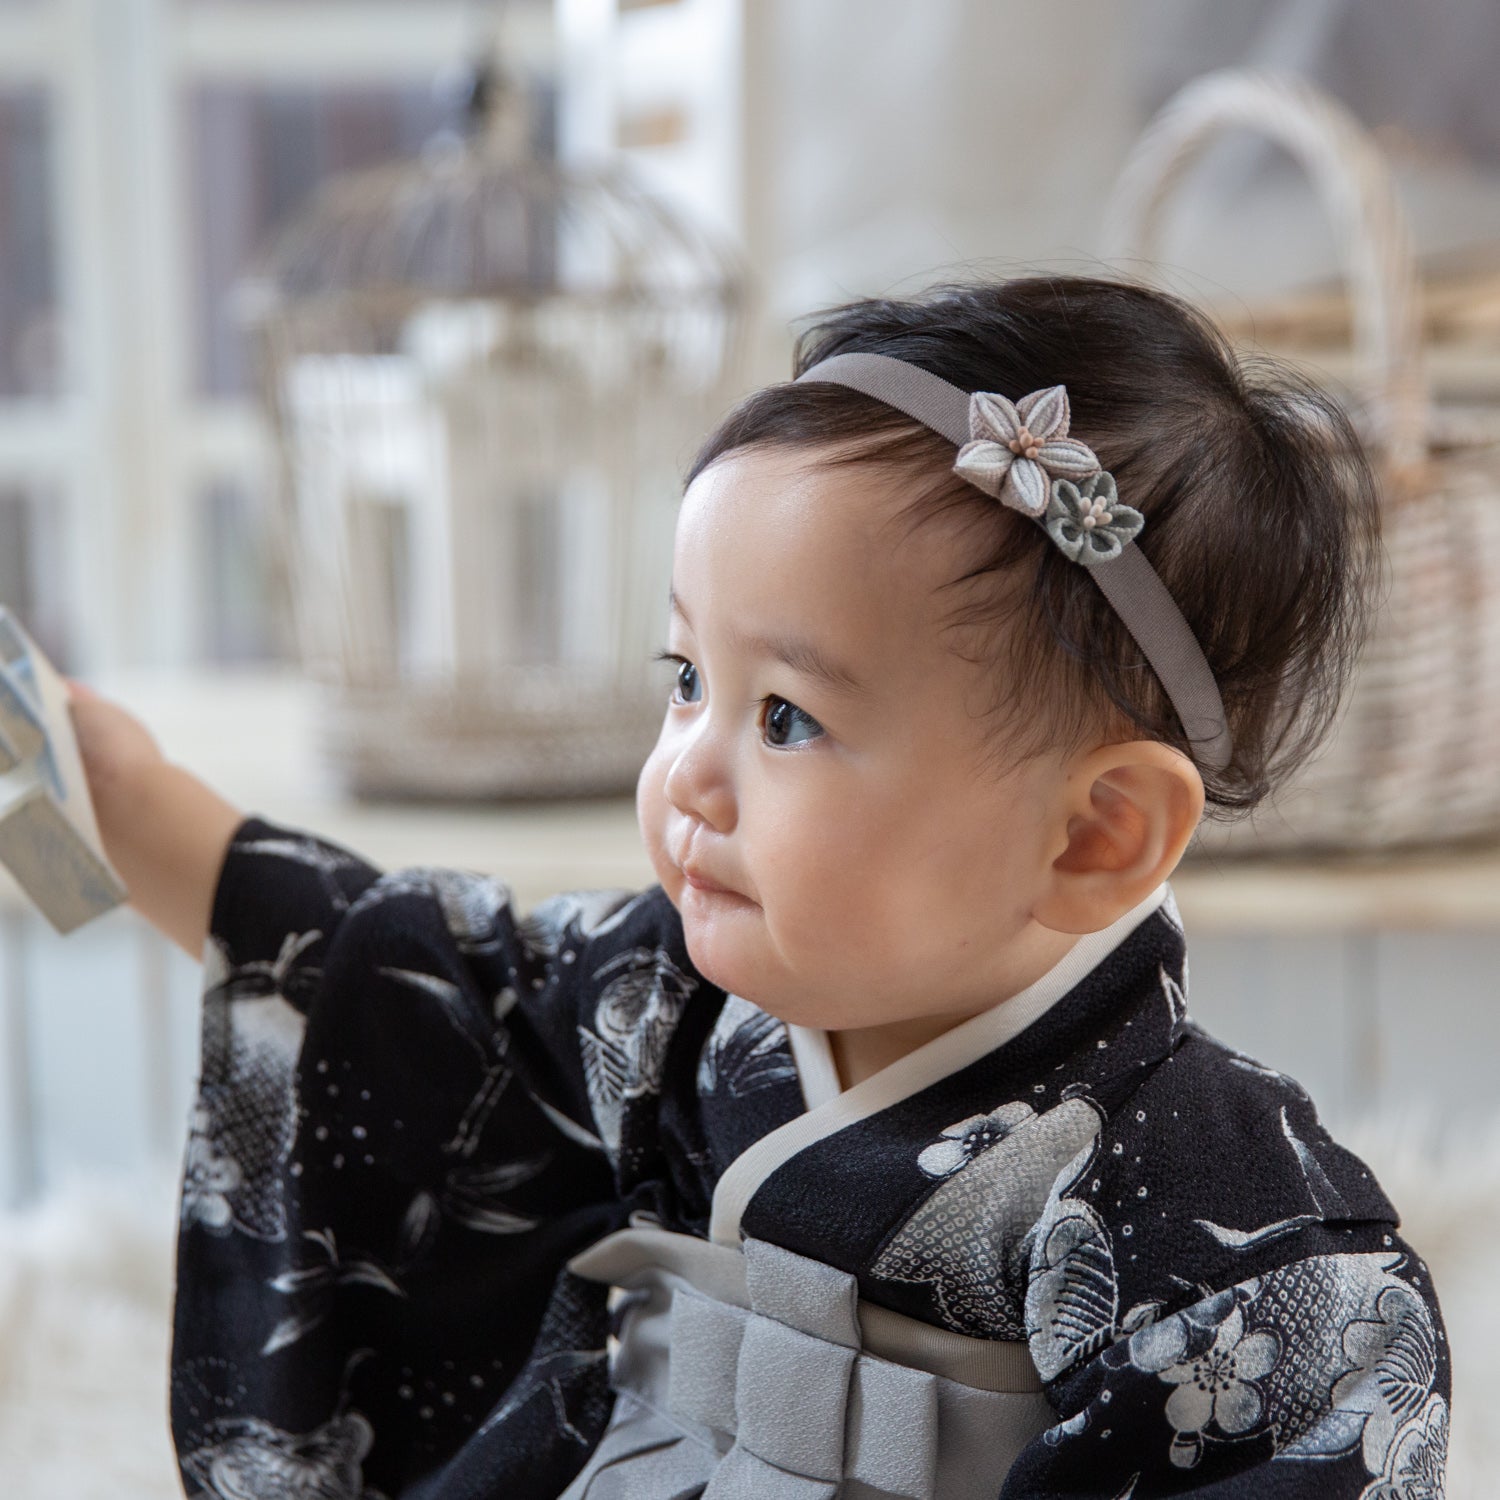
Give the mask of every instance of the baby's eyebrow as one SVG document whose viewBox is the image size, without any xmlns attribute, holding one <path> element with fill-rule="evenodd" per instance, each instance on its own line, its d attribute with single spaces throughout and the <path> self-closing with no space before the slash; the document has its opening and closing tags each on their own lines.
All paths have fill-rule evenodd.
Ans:
<svg viewBox="0 0 1500 1500">
<path fill-rule="evenodd" d="M 818 681 L 831 691 L 848 696 L 860 695 L 868 691 L 865 684 L 850 670 L 826 654 L 814 643 L 801 636 L 753 634 L 736 629 L 731 632 L 731 639 L 738 648 L 778 660 L 793 670 Z M 692 629 L 692 623 L 674 588 L 669 593 L 671 609 Z"/>
</svg>

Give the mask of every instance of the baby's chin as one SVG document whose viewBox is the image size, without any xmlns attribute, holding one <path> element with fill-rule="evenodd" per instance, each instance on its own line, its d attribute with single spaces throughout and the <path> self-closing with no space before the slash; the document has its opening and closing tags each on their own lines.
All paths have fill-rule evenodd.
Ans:
<svg viewBox="0 0 1500 1500">
<path fill-rule="evenodd" d="M 786 973 L 780 958 L 763 939 L 760 943 L 746 942 L 747 933 L 731 931 L 728 922 L 696 924 L 684 920 L 684 933 L 688 954 L 697 973 L 720 990 L 738 996 L 786 1024 L 826 1030 L 858 1023 L 829 1004 L 826 994 L 808 992 L 807 986 Z"/>
<path fill-rule="evenodd" d="M 717 988 L 746 1000 L 785 1023 L 815 1029 L 839 1029 L 870 1024 L 862 1008 L 839 986 L 812 982 L 800 965 L 790 965 L 760 904 L 746 898 L 701 891 L 687 884 L 678 872 L 674 881 L 662 887 L 681 917 L 686 950 L 696 972 Z M 848 963 L 823 972 L 858 972 L 859 962 L 851 955 Z M 816 962 L 826 966 L 835 956 L 820 946 Z"/>
<path fill-rule="evenodd" d="M 706 893 L 679 881 L 677 891 L 667 888 L 667 894 L 680 915 L 687 952 L 697 972 L 718 988 L 750 998 L 740 986 L 755 983 L 757 971 L 764 976 L 766 940 L 764 918 L 760 907 L 746 898 Z"/>
</svg>

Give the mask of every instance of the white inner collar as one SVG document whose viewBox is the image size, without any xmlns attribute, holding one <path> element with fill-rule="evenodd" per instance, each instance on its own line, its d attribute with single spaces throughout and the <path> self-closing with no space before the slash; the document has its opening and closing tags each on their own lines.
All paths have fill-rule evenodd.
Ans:
<svg viewBox="0 0 1500 1500">
<path fill-rule="evenodd" d="M 1026 1029 L 1077 985 L 1171 896 L 1166 883 L 1106 929 L 1083 936 L 1053 968 L 1024 990 L 950 1029 L 842 1092 L 825 1029 L 786 1026 L 808 1110 L 753 1143 L 727 1167 L 714 1190 L 710 1234 L 714 1242 L 738 1245 L 740 1217 L 757 1188 L 773 1171 L 816 1140 L 885 1109 L 988 1054 Z"/>
</svg>

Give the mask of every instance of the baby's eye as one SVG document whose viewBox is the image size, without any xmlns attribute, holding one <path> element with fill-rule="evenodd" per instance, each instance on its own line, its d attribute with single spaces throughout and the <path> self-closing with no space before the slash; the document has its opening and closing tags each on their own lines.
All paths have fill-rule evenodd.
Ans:
<svg viewBox="0 0 1500 1500">
<path fill-rule="evenodd" d="M 773 695 L 765 699 L 764 734 L 767 743 L 779 747 L 813 740 L 825 734 L 822 726 L 804 711 L 782 698 Z"/>
<path fill-rule="evenodd" d="M 692 662 L 673 653 L 661 652 L 656 659 L 675 662 L 677 666 L 673 697 L 675 701 L 686 703 L 700 701 L 702 694 L 702 686 L 698 670 Z"/>
<path fill-rule="evenodd" d="M 676 670 L 674 685 L 671 701 L 681 703 L 697 702 L 702 696 L 702 686 L 698 670 L 692 662 L 675 652 L 662 650 L 654 653 L 654 661 L 674 663 Z"/>
</svg>

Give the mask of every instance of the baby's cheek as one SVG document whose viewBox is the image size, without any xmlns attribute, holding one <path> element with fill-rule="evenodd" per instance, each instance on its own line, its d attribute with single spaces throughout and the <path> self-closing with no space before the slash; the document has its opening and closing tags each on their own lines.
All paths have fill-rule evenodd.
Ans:
<svg viewBox="0 0 1500 1500">
<path fill-rule="evenodd" d="M 806 844 L 799 858 L 785 860 L 769 916 L 794 967 L 851 972 L 881 959 L 892 939 L 891 924 L 899 919 L 903 883 L 878 850 L 832 834 Z"/>
<path fill-rule="evenodd" d="M 669 866 L 665 850 L 665 837 L 669 806 L 664 790 L 667 768 L 666 757 L 659 743 L 646 761 L 638 778 L 636 790 L 636 812 L 639 831 L 659 881 L 665 884 L 664 867 Z"/>
</svg>

